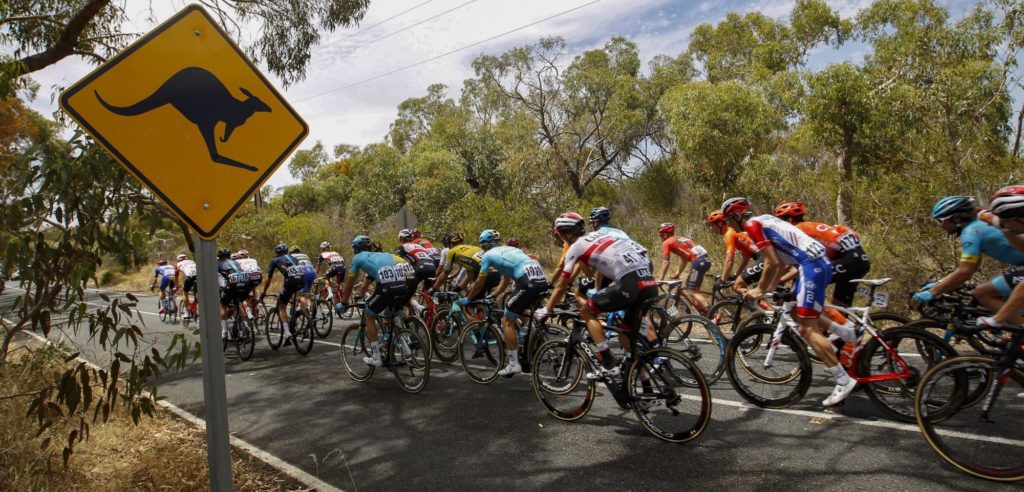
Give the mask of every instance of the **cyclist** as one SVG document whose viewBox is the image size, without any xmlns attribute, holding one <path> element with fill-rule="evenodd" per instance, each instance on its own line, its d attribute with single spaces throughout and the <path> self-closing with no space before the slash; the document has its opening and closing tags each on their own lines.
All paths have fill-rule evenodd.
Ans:
<svg viewBox="0 0 1024 492">
<path fill-rule="evenodd" d="M 806 234 L 826 247 L 826 255 L 832 267 L 832 276 L 831 281 L 835 286 L 829 303 L 846 307 L 851 306 L 856 292 L 857 284 L 850 281 L 864 278 L 870 270 L 870 261 L 863 249 L 858 234 L 847 227 L 833 226 L 817 222 L 805 221 L 806 207 L 801 201 L 783 203 L 775 209 L 774 215 L 794 225 Z"/>
<path fill-rule="evenodd" d="M 484 252 L 481 261 L 481 270 L 487 272 L 496 271 L 502 278 L 495 292 L 501 292 L 510 283 L 514 284 L 514 289 L 507 299 L 502 318 L 502 325 L 507 349 L 508 363 L 497 373 L 502 376 L 510 377 L 523 371 L 518 356 L 518 331 L 515 321 L 529 309 L 548 287 L 544 272 L 537 261 L 526 255 L 523 251 L 511 246 L 497 246 L 500 242 L 500 234 L 494 229 L 483 230 L 479 238 L 479 243 Z M 465 305 L 485 288 L 487 277 L 480 274 L 465 297 L 459 299 L 460 305 Z"/>
<path fill-rule="evenodd" d="M 725 217 L 717 210 L 708 215 L 706 222 L 717 233 L 724 236 L 726 252 L 725 262 L 723 268 L 722 278 L 726 280 L 734 280 L 732 289 L 741 295 L 747 290 L 747 286 L 758 281 L 763 269 L 763 264 L 758 254 L 754 251 L 753 244 L 746 233 L 736 231 L 727 225 Z M 738 277 L 733 278 L 733 270 L 735 255 L 738 250 L 741 254 L 741 260 L 736 270 Z M 749 268 L 747 265 L 752 258 L 756 261 Z"/>
<path fill-rule="evenodd" d="M 825 299 L 825 291 L 831 276 L 831 267 L 826 257 L 825 247 L 793 225 L 771 215 L 752 217 L 750 201 L 742 197 L 734 197 L 723 202 L 721 212 L 732 228 L 746 231 L 764 260 L 764 271 L 757 286 L 748 290 L 743 296 L 748 299 L 757 299 L 764 293 L 775 291 L 785 264 L 796 265 L 798 273 L 794 291 L 797 300 L 796 318 L 802 336 L 807 341 L 837 382 L 833 391 L 823 402 L 823 406 L 833 406 L 845 399 L 855 388 L 857 380 L 850 377 L 838 360 L 833 346 L 819 330 L 819 326 L 828 330 L 833 323 L 827 318 L 821 317 Z M 856 343 L 856 335 L 842 331 L 836 331 L 846 342 Z"/>
<path fill-rule="evenodd" d="M 552 233 L 557 243 L 561 245 L 562 251 L 559 261 L 549 280 L 549 284 L 554 285 L 556 284 L 564 265 L 567 253 L 570 245 L 562 239 L 556 228 L 553 228 Z M 582 216 L 574 212 L 565 212 L 558 217 L 568 219 L 582 221 L 584 220 Z"/>
<path fill-rule="evenodd" d="M 261 303 L 264 298 L 275 273 L 279 272 L 284 280 L 282 289 L 278 296 L 276 309 L 284 331 L 284 344 L 289 345 L 292 340 L 292 322 L 289 318 L 287 310 L 291 297 L 301 291 L 306 282 L 306 269 L 292 256 L 288 254 L 288 245 L 281 243 L 274 248 L 275 256 L 270 262 L 265 270 L 268 272 L 268 277 L 260 296 Z M 304 299 L 300 296 L 300 305 Z"/>
<path fill-rule="evenodd" d="M 429 289 L 436 274 L 437 267 L 432 255 L 424 248 L 419 244 L 412 241 L 412 236 L 411 231 L 404 230 L 399 234 L 401 245 L 396 249 L 396 254 L 412 265 L 414 271 L 412 278 L 408 279 L 413 281 L 409 285 L 414 295 L 421 282 L 423 286 L 423 291 Z M 413 307 L 417 313 L 421 312 L 423 308 L 417 301 L 411 300 Z M 408 232 L 409 234 L 403 237 L 403 232 Z"/>
<path fill-rule="evenodd" d="M 422 237 L 422 232 L 415 228 L 408 232 L 410 232 L 409 236 L 411 237 L 410 242 L 418 245 L 424 249 L 429 253 L 435 264 L 437 264 L 441 261 L 442 253 L 437 248 L 433 246 L 430 240 Z M 400 238 L 402 235 L 400 232 Z"/>
<path fill-rule="evenodd" d="M 928 303 L 937 296 L 954 290 L 972 277 L 979 267 L 982 255 L 988 255 L 1000 262 L 1018 267 L 1024 265 L 1024 251 L 1017 250 L 999 229 L 977 218 L 978 212 L 974 199 L 966 196 L 947 196 L 937 201 L 932 210 L 932 216 L 943 230 L 951 235 L 959 235 L 962 247 L 962 251 L 958 268 L 937 282 L 926 285 L 924 289 L 914 294 L 913 298 L 915 302 Z M 1013 289 L 1014 277 L 1020 275 L 1014 267 L 1006 272 L 979 286 L 972 291 L 972 295 L 984 306 L 993 311 L 998 311 Z"/>
<path fill-rule="evenodd" d="M 236 302 L 243 302 L 251 290 L 250 276 L 243 270 L 236 260 L 231 259 L 232 252 L 227 248 L 222 248 L 217 251 L 219 282 L 221 288 L 220 297 L 220 314 L 223 339 L 229 339 L 228 320 L 232 314 L 227 308 Z M 243 325 L 243 337 L 248 336 L 248 327 Z"/>
<path fill-rule="evenodd" d="M 356 277 L 361 270 L 367 275 L 360 288 L 359 298 L 364 296 L 372 281 L 375 285 L 373 294 L 367 302 L 364 309 L 367 335 L 371 343 L 371 356 L 363 358 L 366 365 L 381 366 L 382 362 L 376 322 L 378 315 L 389 309 L 396 310 L 404 304 L 407 291 L 404 269 L 398 267 L 391 254 L 380 252 L 370 252 L 371 239 L 364 235 L 358 235 L 353 239 L 352 244 L 354 253 L 349 270 L 350 274 L 345 281 L 342 294 L 342 300 L 336 308 L 340 311 L 344 311 L 351 296 Z"/>
<path fill-rule="evenodd" d="M 305 281 L 303 289 L 301 291 L 300 301 L 307 301 L 306 297 L 310 292 L 317 276 L 316 269 L 308 255 L 302 252 L 300 246 L 293 246 L 290 252 L 291 256 L 296 259 L 301 266 L 305 269 L 304 274 L 304 279 Z M 303 305 L 304 309 L 307 305 Z"/>
<path fill-rule="evenodd" d="M 256 259 L 250 258 L 249 253 L 246 249 L 242 248 L 235 253 L 238 257 L 237 262 L 244 272 L 248 274 L 250 281 L 250 289 L 242 303 L 248 318 L 252 319 L 252 306 L 248 306 L 250 296 L 254 296 L 257 288 L 262 282 L 262 272 Z"/>
<path fill-rule="evenodd" d="M 197 268 L 195 262 L 189 259 L 186 254 L 179 254 L 176 259 L 175 267 L 174 280 L 175 284 L 177 284 L 181 275 L 184 275 L 183 294 L 185 306 L 191 306 L 190 295 L 197 292 Z M 184 313 L 182 313 L 183 318 L 190 318 L 190 310 L 186 308 Z"/>
<path fill-rule="evenodd" d="M 1020 250 L 1024 250 L 1024 239 L 1019 235 L 1024 234 L 1024 186 L 1017 185 L 1005 187 L 997 191 L 990 199 L 989 209 L 979 213 L 979 219 L 984 221 L 1000 229 L 1014 247 Z M 1013 289 L 1008 299 L 993 316 L 977 318 L 978 324 L 983 326 L 998 327 L 1008 324 L 1015 325 L 1024 324 L 1024 319 L 1021 315 L 1021 310 L 1024 306 L 1024 281 L 1024 268 L 1018 267 L 1007 272 L 1004 278 Z"/>
<path fill-rule="evenodd" d="M 603 207 L 598 207 L 591 210 L 589 217 L 589 223 L 593 231 L 606 233 L 618 239 L 630 239 L 626 233 L 620 229 L 614 228 L 608 225 L 612 216 L 610 209 Z"/>
<path fill-rule="evenodd" d="M 591 379 L 619 375 L 617 363 L 608 346 L 603 325 L 598 318 L 599 313 L 626 310 L 621 323 L 625 332 L 639 329 L 643 315 L 642 304 L 647 300 L 658 296 L 657 284 L 653 277 L 650 262 L 632 241 L 620 239 L 598 231 L 586 233 L 583 219 L 577 220 L 569 214 L 564 214 L 555 220 L 554 226 L 561 239 L 570 245 L 560 277 L 545 306 L 534 312 L 536 320 L 543 320 L 561 300 L 572 281 L 582 273 L 590 275 L 599 272 L 614 282 L 608 287 L 600 288 L 579 310 L 598 349 L 598 358 L 603 367 L 596 373 L 586 375 Z M 630 340 L 624 336 L 619 338 L 623 348 L 628 349 Z"/>
<path fill-rule="evenodd" d="M 537 256 L 531 253 L 527 249 L 522 247 L 519 239 L 515 237 L 511 237 L 507 240 L 506 245 L 508 246 L 519 249 L 529 257 L 534 260 L 539 260 Z"/>
<path fill-rule="evenodd" d="M 327 281 L 335 293 L 336 298 L 339 293 L 339 285 L 344 282 L 346 274 L 344 258 L 338 253 L 331 249 L 331 244 L 327 241 L 323 241 L 320 245 L 320 254 L 317 261 L 315 276 L 319 276 L 322 267 L 326 264 L 326 272 L 324 276 Z M 332 300 L 336 303 L 337 299 Z"/>
<path fill-rule="evenodd" d="M 166 298 L 169 288 L 172 292 L 175 287 L 175 267 L 169 264 L 165 258 L 160 258 L 157 263 L 153 279 L 152 279 L 150 288 L 151 292 L 155 290 L 157 279 L 161 279 L 159 287 L 160 291 L 160 306 L 159 313 L 164 313 L 164 302 Z"/>
<path fill-rule="evenodd" d="M 456 283 L 464 290 L 468 287 L 463 283 L 467 280 L 471 282 L 475 281 L 481 273 L 481 259 L 483 255 L 483 250 L 476 246 L 463 244 L 463 238 L 460 232 L 450 234 L 447 241 L 449 248 L 444 260 L 444 266 L 441 273 L 436 278 L 431 290 L 438 290 L 447 280 L 455 266 L 461 267 L 467 276 L 463 280 L 461 274 L 456 279 Z M 502 276 L 496 272 L 482 272 L 486 279 L 484 286 L 471 300 L 477 300 L 499 284 Z"/>
<path fill-rule="evenodd" d="M 660 280 L 665 280 L 669 270 L 671 261 L 671 254 L 675 254 L 682 259 L 680 266 L 670 279 L 674 280 L 679 279 L 688 264 L 692 266 L 686 281 L 686 288 L 690 293 L 695 307 L 700 313 L 705 313 L 707 308 L 707 302 L 700 290 L 705 275 L 711 266 L 711 262 L 705 249 L 690 239 L 680 236 L 675 236 L 675 226 L 670 223 L 662 223 L 658 229 L 658 234 L 662 242 L 663 258 L 663 265 L 660 276 Z"/>
</svg>

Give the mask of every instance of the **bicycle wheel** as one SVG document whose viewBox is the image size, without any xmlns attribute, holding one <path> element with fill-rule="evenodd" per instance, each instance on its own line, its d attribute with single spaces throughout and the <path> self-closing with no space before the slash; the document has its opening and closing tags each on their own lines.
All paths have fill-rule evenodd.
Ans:
<svg viewBox="0 0 1024 492">
<path fill-rule="evenodd" d="M 872 326 L 879 330 L 884 330 L 894 328 L 901 327 L 911 322 L 910 318 L 893 312 L 884 312 L 883 311 L 870 313 L 868 316 L 872 324 Z"/>
<path fill-rule="evenodd" d="M 158 306 L 159 318 L 162 323 L 168 323 L 169 321 L 170 312 L 166 308 L 166 302 L 162 299 L 158 301 Z"/>
<path fill-rule="evenodd" d="M 717 324 L 723 334 L 727 334 L 732 335 L 738 331 L 739 324 L 743 317 L 744 305 L 742 299 L 724 299 L 712 304 L 708 311 L 708 317 Z"/>
<path fill-rule="evenodd" d="M 775 329 L 774 325 L 754 324 L 741 329 L 731 340 L 726 350 L 726 367 L 732 385 L 743 398 L 758 406 L 766 408 L 784 408 L 800 400 L 808 390 L 812 377 L 811 363 L 804 343 L 787 330 L 778 344 L 771 342 Z"/>
<path fill-rule="evenodd" d="M 706 428 L 711 418 L 712 402 L 708 383 L 698 367 L 679 351 L 666 348 L 659 348 L 647 351 L 634 360 L 627 375 L 627 389 L 633 401 L 632 407 L 642 426 L 655 437 L 666 441 L 678 443 L 689 441 L 699 436 Z"/>
<path fill-rule="evenodd" d="M 394 337 L 389 345 L 391 353 L 389 357 L 391 361 L 390 369 L 395 375 L 401 387 L 409 393 L 417 393 L 423 390 L 429 381 L 430 363 L 430 356 L 429 343 L 423 340 L 417 331 L 409 328 L 401 328 Z"/>
<path fill-rule="evenodd" d="M 904 328 L 933 334 L 949 344 L 960 355 L 994 355 L 994 352 L 986 348 L 982 342 L 971 336 L 966 339 L 956 336 L 953 329 L 946 323 L 932 319 L 921 319 L 906 324 Z M 972 371 L 967 373 L 969 388 L 965 405 L 973 405 L 980 402 L 990 382 L 987 378 L 987 374 L 983 371 Z M 933 364 L 941 362 L 945 356 L 941 353 L 930 351 L 928 346 L 917 346 L 917 351 L 920 357 L 933 361 Z"/>
<path fill-rule="evenodd" d="M 370 357 L 372 354 L 369 341 L 364 330 L 364 326 L 360 324 L 347 327 L 342 334 L 340 350 L 343 364 L 350 377 L 356 381 L 362 382 L 368 380 L 373 374 L 375 366 L 369 365 L 364 362 L 364 357 Z"/>
<path fill-rule="evenodd" d="M 333 309 L 329 302 L 325 300 L 318 300 L 313 306 L 313 315 L 315 334 L 321 339 L 326 338 L 332 330 L 334 316 L 332 315 Z"/>
<path fill-rule="evenodd" d="M 688 303 L 677 290 L 675 295 L 668 294 L 669 296 L 664 307 L 666 314 L 672 317 L 677 317 L 685 315 L 692 314 L 693 310 L 689 303 Z"/>
<path fill-rule="evenodd" d="M 568 336 L 570 332 L 566 327 L 555 324 L 544 323 L 538 326 L 534 324 L 532 330 L 529 334 L 526 347 L 526 362 L 531 368 L 541 345 L 550 340 L 560 340 L 564 341 Z M 527 365 L 523 365 L 524 371 L 531 370 Z M 520 362 L 523 362 L 522 357 Z"/>
<path fill-rule="evenodd" d="M 586 415 L 592 406 L 595 396 L 595 383 L 586 379 L 584 374 L 587 367 L 584 355 L 577 350 L 570 349 L 568 343 L 563 340 L 551 340 L 541 344 L 537 351 L 531 374 L 531 380 L 535 395 L 547 412 L 557 419 L 565 421 L 575 421 Z"/>
<path fill-rule="evenodd" d="M 404 328 L 416 333 L 418 340 L 426 345 L 422 347 L 418 347 L 426 352 L 428 358 L 432 357 L 433 353 L 433 349 L 431 341 L 431 337 L 424 321 L 419 316 L 407 316 L 402 320 Z"/>
<path fill-rule="evenodd" d="M 857 378 L 900 375 L 901 377 L 868 383 L 865 388 L 869 396 L 886 414 L 895 419 L 907 422 L 914 422 L 914 398 L 921 376 L 938 361 L 955 356 L 955 351 L 944 341 L 929 332 L 904 328 L 893 328 L 878 332 L 882 341 L 894 351 L 896 356 L 889 352 L 878 338 L 872 338 L 866 342 L 856 357 Z M 941 354 L 941 357 L 931 358 L 920 356 L 922 348 L 926 353 Z"/>
<path fill-rule="evenodd" d="M 676 349 L 698 366 L 709 384 L 713 384 L 725 373 L 725 355 L 727 343 L 716 325 L 711 320 L 699 315 L 684 315 L 672 323 L 660 337 L 664 347 Z M 689 334 L 685 337 L 680 334 L 685 332 Z"/>
<path fill-rule="evenodd" d="M 250 360 L 253 354 L 255 345 L 255 335 L 249 325 L 253 321 L 244 319 L 240 317 L 236 317 L 234 322 L 236 326 L 236 332 L 239 337 L 236 342 L 237 350 L 240 358 L 245 361 Z"/>
<path fill-rule="evenodd" d="M 1000 372 L 996 360 L 979 356 L 961 356 L 944 361 L 931 368 L 923 377 L 915 397 L 916 421 L 930 447 L 943 459 L 965 473 L 985 479 L 1008 482 L 1024 480 L 1024 454 L 1020 451 L 1024 442 L 1024 427 L 1021 423 L 1021 417 L 1024 413 L 1024 370 L 1012 369 L 1003 387 L 992 386 L 986 399 L 991 398 L 989 410 L 985 411 L 986 405 L 955 406 L 956 400 L 965 398 L 963 380 L 968 372 L 985 372 L 989 381 L 998 381 Z M 951 413 L 949 405 L 934 405 L 936 401 L 951 401 L 956 411 Z"/>
<path fill-rule="evenodd" d="M 459 337 L 460 343 L 459 355 L 462 366 L 469 377 L 475 382 L 482 384 L 488 384 L 496 379 L 505 359 L 505 349 L 500 325 L 492 325 L 485 320 L 472 322 L 464 327 Z"/>
<path fill-rule="evenodd" d="M 283 340 L 284 333 L 282 324 L 277 310 L 269 312 L 265 318 L 265 333 L 268 344 L 272 350 L 276 350 L 281 347 Z"/>
<path fill-rule="evenodd" d="M 306 355 L 310 353 L 316 336 L 315 331 L 315 321 L 304 311 L 300 311 L 294 314 L 295 324 L 292 331 L 293 337 L 293 344 L 297 352 L 301 355 Z"/>
<path fill-rule="evenodd" d="M 194 320 L 189 316 L 185 316 L 190 313 L 188 313 L 188 308 L 183 298 L 178 303 L 177 307 L 179 312 L 183 313 L 181 318 L 183 327 L 188 328 L 189 324 Z"/>
<path fill-rule="evenodd" d="M 461 314 L 451 314 L 448 309 L 442 308 L 437 311 L 432 324 L 430 328 L 432 333 L 431 342 L 434 348 L 433 352 L 440 361 L 446 363 L 452 363 L 459 357 L 459 334 L 464 323 Z"/>
</svg>

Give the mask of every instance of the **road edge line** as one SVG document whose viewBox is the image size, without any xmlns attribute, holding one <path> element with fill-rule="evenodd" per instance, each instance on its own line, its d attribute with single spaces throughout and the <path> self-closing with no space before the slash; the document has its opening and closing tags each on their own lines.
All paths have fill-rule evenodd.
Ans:
<svg viewBox="0 0 1024 492">
<path fill-rule="evenodd" d="M 315 490 L 325 492 L 343 492 L 342 489 L 335 487 L 253 445 L 241 438 L 231 435 L 230 440 L 232 446 L 236 446 L 272 467 Z M 157 404 L 165 408 L 175 415 L 198 427 L 205 432 L 207 423 L 202 419 L 165 400 L 157 400 Z M 22 330 L 21 333 L 28 335 L 48 345 L 54 345 L 51 341 L 40 335 L 31 331 Z M 103 369 L 79 355 L 76 360 L 86 364 L 91 368 L 98 371 Z M 6 323 L 11 323 L 7 319 L 0 317 Z"/>
</svg>

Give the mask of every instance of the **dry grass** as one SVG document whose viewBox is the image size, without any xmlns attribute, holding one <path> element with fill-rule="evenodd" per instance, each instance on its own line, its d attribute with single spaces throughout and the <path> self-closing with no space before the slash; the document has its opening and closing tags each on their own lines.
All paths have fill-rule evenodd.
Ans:
<svg viewBox="0 0 1024 492">
<path fill-rule="evenodd" d="M 99 275 L 100 281 L 99 288 L 128 292 L 148 292 L 151 283 L 153 278 L 153 269 L 149 268 L 144 268 L 136 272 L 122 273 L 115 269 L 108 270 L 103 272 Z"/>
<path fill-rule="evenodd" d="M 107 423 L 96 423 L 91 427 L 87 441 L 77 444 L 67 468 L 63 467 L 61 455 L 62 444 L 77 420 L 57 423 L 37 439 L 35 421 L 24 418 L 28 402 L 25 398 L 0 399 L 0 482 L 5 490 L 119 491 L 124 490 L 208 490 L 205 434 L 190 424 L 160 409 L 153 420 L 144 416 L 137 427 L 133 424 L 129 414 L 121 408 L 112 413 Z M 60 361 L 50 349 L 26 349 L 23 345 L 10 354 L 8 364 L 0 370 L 0 397 L 27 392 L 46 385 L 60 370 Z M 303 489 L 302 484 L 237 449 L 232 449 L 234 488 L 241 491 L 270 491 Z M 41 449 L 42 437 L 52 436 L 49 448 Z"/>
</svg>

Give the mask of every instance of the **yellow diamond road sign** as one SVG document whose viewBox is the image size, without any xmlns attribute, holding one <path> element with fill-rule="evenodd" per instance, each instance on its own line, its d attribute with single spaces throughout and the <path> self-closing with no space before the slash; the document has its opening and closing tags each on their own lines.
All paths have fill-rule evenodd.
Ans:
<svg viewBox="0 0 1024 492">
<path fill-rule="evenodd" d="M 103 147 L 157 195 L 203 238 L 213 239 L 239 209 L 308 134 L 307 125 L 203 8 L 195 5 L 187 7 L 62 93 L 60 106 Z"/>
</svg>

